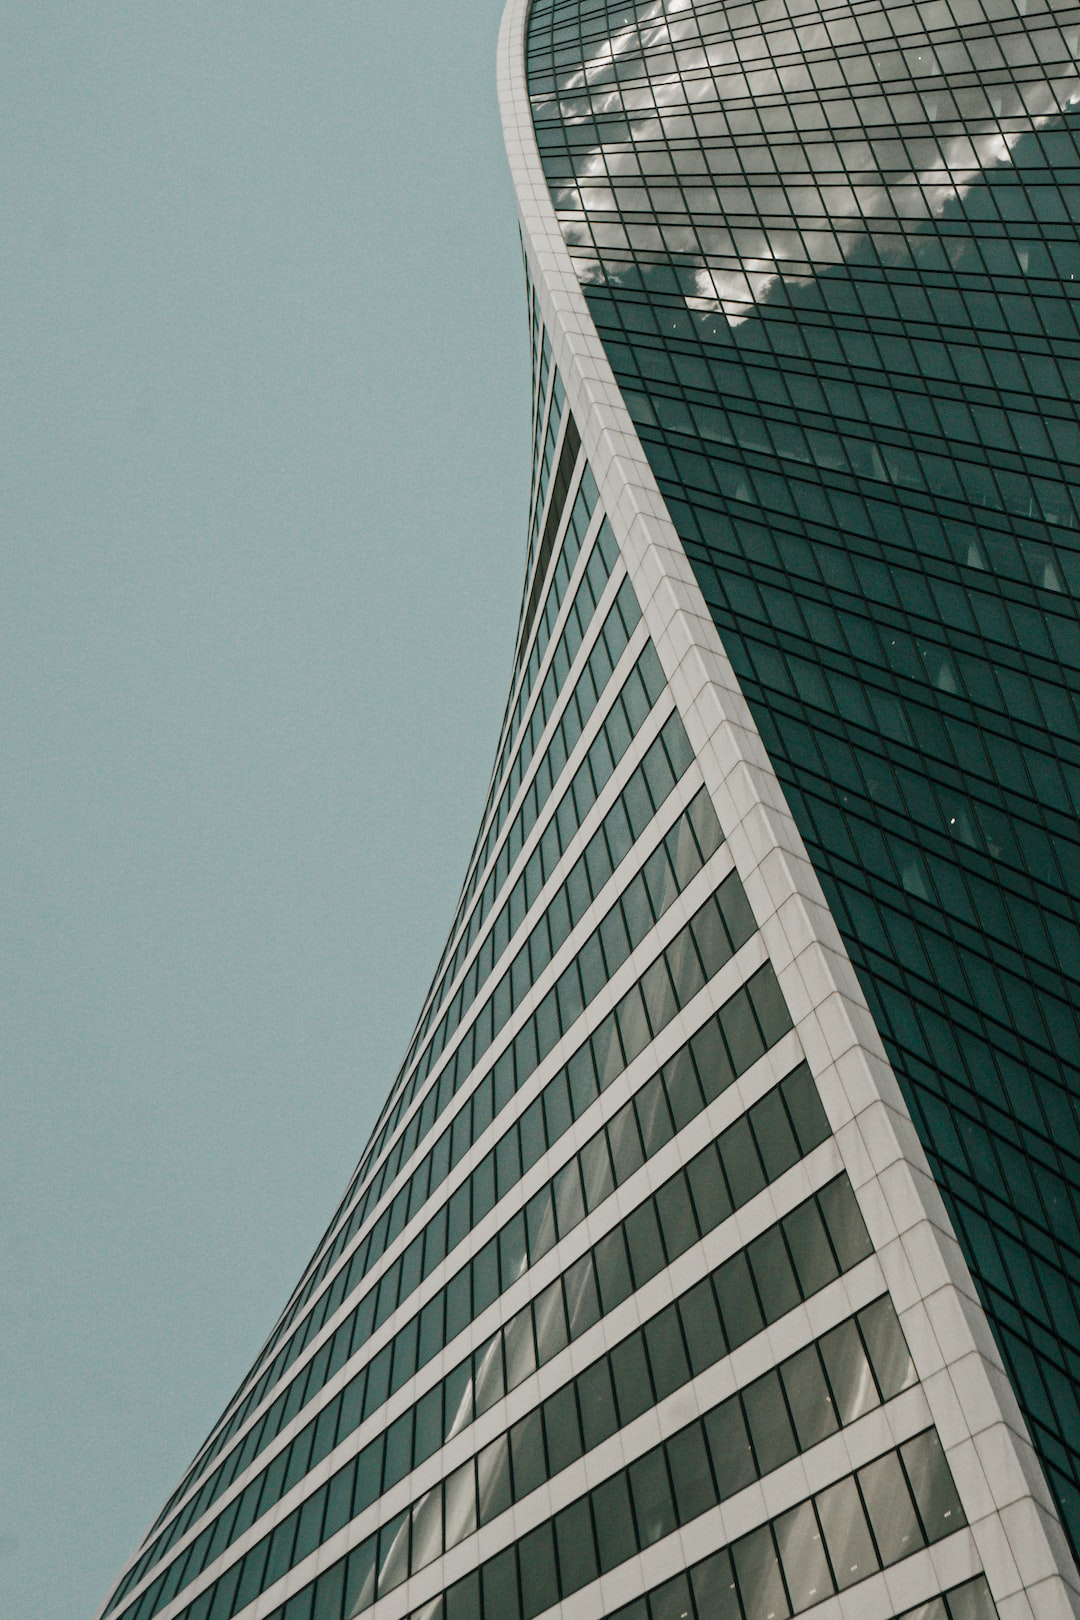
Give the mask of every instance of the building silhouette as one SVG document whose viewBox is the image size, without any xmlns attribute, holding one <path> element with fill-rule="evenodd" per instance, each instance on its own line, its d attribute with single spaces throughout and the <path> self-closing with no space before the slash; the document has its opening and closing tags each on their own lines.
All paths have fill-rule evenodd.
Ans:
<svg viewBox="0 0 1080 1620">
<path fill-rule="evenodd" d="M 336 1215 L 263 1350 L 101 1612 L 127 1620 L 535 1620 L 772 1620 L 793 1614 L 946 1620 L 1072 1616 L 1080 1607 L 1078 980 L 1080 811 L 1077 238 L 1080 8 L 1010 0 L 756 0 L 509 0 L 499 48 L 500 96 L 522 227 L 533 363 L 533 477 L 518 645 L 487 803 L 454 922 L 403 1066 Z"/>
</svg>

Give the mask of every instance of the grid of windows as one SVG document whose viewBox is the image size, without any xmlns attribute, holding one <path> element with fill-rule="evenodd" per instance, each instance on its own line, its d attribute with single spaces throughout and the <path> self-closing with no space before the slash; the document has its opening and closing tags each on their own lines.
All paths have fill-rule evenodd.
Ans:
<svg viewBox="0 0 1080 1620">
<path fill-rule="evenodd" d="M 687 1349 L 703 1366 L 719 1359 L 869 1256 L 870 1244 L 846 1177 L 835 1179 L 718 1268 L 676 1310 L 662 1313 L 583 1375 L 584 1417 L 590 1447 L 639 1415 L 690 1375 L 668 1359 L 685 1332 Z M 468 1362 L 442 1392 L 451 1435 L 580 1336 L 731 1210 L 708 1163 L 697 1161 L 694 1182 L 682 1171 L 508 1323 L 473 1361 L 473 1383 L 467 1383 Z M 910 1381 L 910 1362 L 890 1305 L 870 1308 L 824 1337 L 812 1363 L 800 1356 L 706 1415 L 711 1445 L 724 1464 L 721 1500 L 894 1395 Z M 352 1555 L 352 1566 L 370 1571 L 352 1606 L 357 1613 L 558 1471 L 545 1448 L 547 1409 L 539 1409 L 369 1536 Z M 202 1603 L 216 1620 L 227 1620 L 417 1466 L 417 1444 L 439 1444 L 437 1405 L 409 1410 L 227 1570 L 182 1615 L 194 1620 Z M 209 1559 L 198 1545 L 132 1613 L 146 1620 Z M 253 1522 L 246 1491 L 205 1544 L 214 1558 Z M 314 1466 L 305 1454 L 296 1465 L 296 1479 Z M 270 1480 L 280 1482 L 284 1462 Z"/>
<path fill-rule="evenodd" d="M 906 1612 L 899 1620 L 996 1620 L 997 1612 L 984 1577 L 978 1577 Z"/>
<path fill-rule="evenodd" d="M 1080 874 L 1080 544 L 1079 113 L 1080 8 L 1053 0 L 929 0 L 920 4 L 616 4 L 603 0 L 536 0 L 529 19 L 528 73 L 537 140 L 555 208 L 613 369 L 849 949 L 947 1203 L 1074 1546 L 1080 1543 Z"/>
<path fill-rule="evenodd" d="M 708 798 L 700 790 L 549 992 L 366 1237 L 303 1324 L 283 1346 L 246 1401 L 220 1433 L 218 1451 L 237 1431 L 266 1390 L 278 1384 L 347 1295 L 352 1293 L 477 1138 L 525 1082 L 550 1049 L 719 846 L 720 830 Z M 172 1524 L 144 1551 L 138 1569 L 148 1569 L 211 1504 L 252 1459 L 452 1250 L 490 1206 L 487 1189 L 495 1190 L 492 1154 L 427 1224 L 279 1396 L 272 1407 L 219 1466 Z M 586 1044 L 587 1067 L 608 1083 L 753 933 L 753 921 L 736 875 L 730 875 Z M 679 722 L 677 733 L 666 727 L 635 776 L 642 793 L 630 816 L 651 819 L 654 791 L 664 799 L 675 781 L 665 742 L 685 736 Z M 756 1014 L 772 1043 L 790 1023 L 774 985 L 754 989 Z M 602 825 L 590 845 L 593 877 L 612 872 L 613 844 Z M 738 1041 L 739 1008 L 733 1003 L 729 1017 L 733 1041 Z M 450 1100 L 440 1090 L 429 1093 L 435 1114 Z M 754 1048 L 754 1039 L 734 1048 L 739 1059 Z M 620 827 L 633 827 L 624 810 Z"/>
<path fill-rule="evenodd" d="M 359 1349 L 488 1208 L 501 1179 L 522 1173 L 555 1142 L 571 1116 L 583 1111 L 733 953 L 721 903 L 718 890 L 555 1078 L 548 1089 L 478 1169 L 475 1197 L 472 1177 L 442 1210 L 301 1368 L 166 1533 L 145 1551 L 133 1580 L 153 1566 Z M 576 1160 L 497 1236 L 385 1345 L 363 1374 L 361 1422 L 519 1277 L 522 1271 L 586 1214 L 584 1186 L 594 1202 L 604 1184 L 595 1150 L 580 1170 Z M 768 963 L 724 1005 L 648 1095 L 646 1123 L 635 1125 L 636 1111 L 627 1109 L 609 1147 L 613 1185 L 625 1179 L 667 1140 L 670 1116 L 690 1118 L 698 1096 L 704 1106 L 788 1031 L 791 1022 Z M 497 1066 L 477 1093 L 484 1118 L 490 1119 L 526 1078 L 511 1061 Z M 751 1151 L 733 1193 L 740 1203 L 757 1191 Z M 319 1414 L 314 1421 L 338 1444 L 340 1420 Z M 143 1620 L 157 1609 L 152 1588 L 136 1613 Z M 718 1189 L 713 1224 L 727 1212 Z M 213 1525 L 203 1533 L 207 1546 L 217 1532 Z M 744 900 L 731 915 L 742 919 Z M 671 997 L 673 983 L 682 1000 Z"/>
<path fill-rule="evenodd" d="M 928 1429 L 717 1552 L 619 1613 L 619 1620 L 685 1620 L 783 1620 L 945 1538 L 966 1522 L 935 1432 Z M 409 1620 L 530 1620 L 705 1512 L 727 1496 L 726 1433 L 713 1424 L 714 1412 L 689 1426 L 559 1512 L 409 1616 Z M 365 1543 L 268 1616 L 268 1620 L 346 1620 L 370 1607 L 385 1563 Z M 964 1620 L 984 1620 L 983 1590 L 958 1597 L 956 1615 Z M 212 1611 L 193 1612 L 189 1620 L 218 1620 Z"/>
<path fill-rule="evenodd" d="M 742 1620 L 743 1614 L 787 1616 L 836 1591 L 841 1591 L 962 1527 L 966 1522 L 935 1432 L 929 1429 L 742 1538 L 694 1568 L 704 1612 L 713 1620 Z M 712 1412 L 637 1459 L 631 1466 L 566 1508 L 446 1593 L 443 1603 L 424 1606 L 410 1620 L 527 1620 L 707 1510 L 728 1495 L 727 1434 L 712 1427 Z"/>
<path fill-rule="evenodd" d="M 428 1391 L 324 1486 L 324 1539 L 462 1430 L 539 1364 L 543 1364 L 622 1301 L 624 1289 L 649 1280 L 644 1258 L 605 1240 L 602 1272 L 586 1257 Z M 692 1050 L 689 1046 L 568 1163 L 491 1242 L 502 1287 L 511 1285 L 669 1140 L 673 1130 L 669 1105 L 692 1117 L 703 1107 Z M 159 1611 L 183 1584 L 188 1584 L 375 1413 L 403 1376 L 400 1346 L 410 1344 L 408 1329 L 355 1376 L 245 1488 L 214 1523 L 177 1557 L 136 1611 L 140 1620 Z M 720 1170 L 707 1150 L 695 1160 L 692 1181 L 696 1223 L 706 1231 L 825 1140 L 827 1125 L 808 1072 L 803 1064 L 719 1138 Z M 690 1299 L 655 1318 L 641 1352 L 650 1366 L 648 1345 L 670 1347 L 685 1334 L 689 1357 L 652 1370 L 657 1399 L 726 1354 L 753 1328 L 753 1315 L 733 1318 L 730 1300 L 723 1327 L 706 1283 L 695 1286 Z M 582 1386 L 587 1407 L 617 1408 L 598 1386 L 604 1374 L 593 1371 Z M 661 1218 L 680 1201 L 679 1189 L 674 1183 L 657 1206 Z M 706 1071 L 710 1091 L 734 1077 L 722 1067 Z M 666 1247 L 673 1250 L 679 1235 L 670 1217 L 660 1228 Z M 786 1293 L 776 1290 L 764 1296 L 767 1310 L 786 1308 Z M 598 1420 L 589 1420 L 590 1447 L 602 1440 Z M 624 1423 L 632 1419 L 624 1394 L 619 1409 Z M 625 1355 L 637 1360 L 637 1334 Z M 695 1042 L 705 1060 L 705 1033 Z M 152 1550 L 157 1560 L 169 1549 L 161 1544 Z M 244 1458 L 244 1468 L 258 1453 L 258 1445 Z M 529 1146 L 539 1154 L 535 1131 Z"/>
<path fill-rule="evenodd" d="M 854 1583 L 833 1572 L 852 1549 L 862 1553 L 873 1544 L 865 1525 L 864 1500 L 857 1491 L 846 1498 L 857 1502 L 863 1520 L 846 1545 L 838 1534 L 838 1519 L 829 1517 L 831 1504 L 827 1504 L 825 1518 L 807 1502 L 774 1523 L 771 1537 L 755 1532 L 735 1544 L 729 1552 L 702 1561 L 685 1574 L 675 1577 L 611 1616 L 609 1620 L 785 1620 Z M 980 1576 L 936 1597 L 901 1616 L 899 1620 L 996 1620 L 997 1611 L 984 1578 Z M 874 1475 L 872 1469 L 860 1471 L 856 1479 L 874 1489 Z M 882 1482 L 896 1465 L 890 1461 L 878 1470 Z M 833 1532 L 832 1543 L 826 1543 L 821 1532 L 827 1527 Z M 893 1502 L 903 1512 L 903 1497 L 898 1490 Z M 882 1553 L 882 1568 L 893 1561 Z M 845 1575 L 860 1574 L 848 1566 Z"/>
</svg>

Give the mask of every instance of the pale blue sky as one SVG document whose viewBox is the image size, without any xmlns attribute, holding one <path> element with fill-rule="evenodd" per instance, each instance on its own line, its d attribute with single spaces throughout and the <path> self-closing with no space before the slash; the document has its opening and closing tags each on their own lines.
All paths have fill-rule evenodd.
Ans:
<svg viewBox="0 0 1080 1620">
<path fill-rule="evenodd" d="M 3 706 L 0 1214 L 5 1308 L 0 1329 L 0 1617 L 88 1620 L 263 1340 L 344 1186 L 407 1041 L 452 911 L 484 793 L 507 681 L 523 559 L 529 381 L 522 270 L 493 88 L 500 1 L 284 5 L 272 0 L 156 0 L 155 5 L 5 0 L 0 120 L 4 159 L 0 634 Z"/>
</svg>

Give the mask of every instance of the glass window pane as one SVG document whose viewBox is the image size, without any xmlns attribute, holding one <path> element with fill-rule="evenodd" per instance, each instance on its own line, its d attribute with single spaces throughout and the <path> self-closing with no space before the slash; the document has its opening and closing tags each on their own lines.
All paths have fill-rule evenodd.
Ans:
<svg viewBox="0 0 1080 1620">
<path fill-rule="evenodd" d="M 732 1547 L 732 1559 L 746 1620 L 779 1620 L 790 1613 L 783 1584 L 778 1557 L 769 1528 L 764 1526 L 737 1540 Z"/>
<path fill-rule="evenodd" d="M 444 1380 L 444 1435 L 447 1440 L 467 1426 L 473 1419 L 473 1388 L 472 1359 L 468 1359 L 451 1369 Z M 479 1365 L 485 1356 L 485 1349 L 476 1353 L 475 1359 Z M 500 1336 L 495 1334 L 495 1342 L 501 1344 Z M 498 1363 L 501 1368 L 501 1351 Z"/>
<path fill-rule="evenodd" d="M 767 1322 L 775 1321 L 798 1304 L 802 1298 L 789 1255 L 778 1227 L 773 1227 L 762 1234 L 749 1245 L 747 1253 Z"/>
<path fill-rule="evenodd" d="M 571 1122 L 571 1112 L 568 1086 L 565 1072 L 556 1077 L 545 1089 L 543 1096 L 543 1103 L 547 1137 L 549 1145 L 557 1141 L 569 1126 Z"/>
<path fill-rule="evenodd" d="M 858 1479 L 867 1513 L 883 1565 L 887 1566 L 900 1560 L 924 1545 L 924 1539 L 899 1460 L 895 1453 L 889 1453 L 858 1471 Z"/>
<path fill-rule="evenodd" d="M 861 1340 L 853 1321 L 847 1321 L 820 1339 L 820 1350 L 841 1422 L 846 1425 L 879 1404 L 879 1398 Z"/>
<path fill-rule="evenodd" d="M 669 1104 L 674 1118 L 676 1129 L 680 1130 L 701 1111 L 704 1105 L 702 1096 L 689 1046 L 681 1048 L 663 1069 L 663 1080 Z"/>
<path fill-rule="evenodd" d="M 439 1448 L 442 1442 L 442 1388 L 440 1383 L 424 1395 L 417 1404 L 414 1437 L 414 1466 L 418 1465 Z"/>
<path fill-rule="evenodd" d="M 570 1339 L 578 1338 L 600 1318 L 601 1309 L 592 1254 L 587 1254 L 566 1270 L 565 1289 Z"/>
<path fill-rule="evenodd" d="M 654 1399 L 642 1334 L 639 1330 L 612 1350 L 610 1360 L 617 1398 L 620 1421 L 624 1426 L 653 1404 Z"/>
<path fill-rule="evenodd" d="M 712 1461 L 722 1500 L 730 1497 L 757 1478 L 757 1470 L 739 1398 L 734 1396 L 705 1415 L 704 1424 Z"/>
<path fill-rule="evenodd" d="M 508 1322 L 503 1330 L 507 1389 L 512 1389 L 535 1370 L 536 1365 L 531 1308 L 527 1306 Z"/>
<path fill-rule="evenodd" d="M 673 1260 L 698 1240 L 699 1234 L 685 1176 L 680 1174 L 660 1188 L 655 1197 L 665 1247 L 669 1260 Z"/>
<path fill-rule="evenodd" d="M 561 1351 L 568 1342 L 568 1335 L 561 1280 L 557 1279 L 535 1298 L 534 1311 L 538 1364 L 543 1364 Z"/>
<path fill-rule="evenodd" d="M 442 1527 L 442 1488 L 441 1483 L 423 1495 L 413 1507 L 412 1544 L 411 1567 L 413 1571 L 420 1570 L 443 1552 Z"/>
<path fill-rule="evenodd" d="M 737 873 L 732 872 L 719 887 L 716 896 L 735 949 L 739 948 L 756 931 L 756 922 Z"/>
<path fill-rule="evenodd" d="M 820 1191 L 817 1197 L 842 1269 L 847 1270 L 872 1253 L 872 1246 L 852 1189 L 846 1177 L 839 1177 Z"/>
<path fill-rule="evenodd" d="M 529 1620 L 558 1601 L 555 1552 L 551 1523 L 544 1523 L 522 1539 L 519 1548 L 519 1568 L 521 1583 L 523 1618 Z"/>
<path fill-rule="evenodd" d="M 503 1228 L 499 1235 L 500 1276 L 502 1289 L 507 1289 L 522 1275 L 528 1264 L 528 1254 L 524 1213 L 519 1211 Z"/>
<path fill-rule="evenodd" d="M 558 1553 L 561 1592 L 564 1597 L 595 1579 L 599 1573 L 593 1535 L 588 1496 L 585 1496 L 555 1516 L 554 1523 Z"/>
<path fill-rule="evenodd" d="M 644 1156 L 632 1103 L 628 1103 L 608 1122 L 607 1129 L 616 1182 L 620 1185 L 644 1163 Z"/>
<path fill-rule="evenodd" d="M 762 1329 L 764 1321 L 752 1281 L 746 1254 L 737 1254 L 717 1270 L 715 1281 L 717 1298 L 728 1344 L 733 1348 L 744 1342 Z"/>
<path fill-rule="evenodd" d="M 839 1421 L 817 1349 L 809 1346 L 783 1363 L 780 1371 L 801 1450 L 806 1450 L 839 1428 Z"/>
<path fill-rule="evenodd" d="M 950 1620 L 997 1620 L 996 1610 L 984 1577 L 980 1576 L 948 1592 L 948 1607 Z"/>
<path fill-rule="evenodd" d="M 681 1573 L 654 1590 L 649 1598 L 649 1609 L 651 1620 L 691 1620 L 692 1612 L 692 1602 L 688 1577 Z"/>
<path fill-rule="evenodd" d="M 506 1435 L 502 1435 L 477 1454 L 477 1468 L 479 1523 L 485 1525 L 511 1505 L 511 1494 L 509 1449 Z"/>
<path fill-rule="evenodd" d="M 269 1586 L 283 1575 L 293 1561 L 293 1542 L 296 1538 L 296 1513 L 291 1513 L 270 1535 L 270 1549 L 267 1553 L 266 1566 L 262 1580 L 265 1586 Z"/>
<path fill-rule="evenodd" d="M 742 1074 L 763 1054 L 765 1047 L 747 995 L 741 990 L 721 1010 L 719 1016 L 736 1074 Z"/>
<path fill-rule="evenodd" d="M 219 1577 L 211 1589 L 212 1599 L 206 1614 L 206 1620 L 225 1620 L 233 1613 L 237 1612 L 237 1606 L 234 1601 L 241 1573 L 241 1566 L 237 1563 Z M 279 1611 L 282 1620 L 310 1620 L 314 1588 L 308 1586 L 292 1596 L 283 1611 Z M 294 1553 L 294 1561 L 298 1561 L 299 1555 Z M 189 1610 L 189 1620 L 193 1611 Z"/>
<path fill-rule="evenodd" d="M 748 1121 L 744 1116 L 727 1129 L 719 1139 L 718 1145 L 735 1206 L 741 1207 L 766 1185 L 766 1179 Z"/>
<path fill-rule="evenodd" d="M 692 1038 L 691 1046 L 706 1103 L 712 1101 L 731 1084 L 734 1076 L 729 1056 L 716 1019 L 712 1019 Z"/>
<path fill-rule="evenodd" d="M 950 1620 L 950 1616 L 943 1597 L 935 1597 L 930 1601 L 904 1613 L 899 1620 Z M 988 1620 L 996 1620 L 996 1615 L 992 1613 Z"/>
<path fill-rule="evenodd" d="M 374 1601 L 377 1545 L 377 1536 L 371 1535 L 349 1554 L 345 1586 L 345 1615 L 353 1616 L 370 1607 Z"/>
<path fill-rule="evenodd" d="M 601 1569 L 606 1572 L 629 1558 L 638 1551 L 630 1500 L 628 1483 L 625 1473 L 620 1473 L 594 1489 L 592 1494 Z"/>
<path fill-rule="evenodd" d="M 830 1246 L 821 1215 L 812 1198 L 788 1214 L 782 1222 L 804 1297 L 808 1298 L 835 1278 L 838 1273 L 837 1265 Z"/>
<path fill-rule="evenodd" d="M 776 1538 L 793 1612 L 797 1613 L 822 1601 L 834 1591 L 818 1523 L 811 1504 L 806 1502 L 777 1519 L 774 1526 Z"/>
<path fill-rule="evenodd" d="M 383 1490 L 388 1489 L 408 1472 L 411 1466 L 413 1414 L 410 1408 L 387 1429 L 383 1484 Z"/>
<path fill-rule="evenodd" d="M 802 1153 L 808 1153 L 829 1135 L 829 1125 L 816 1086 L 806 1064 L 802 1063 L 783 1081 L 781 1089 Z"/>
<path fill-rule="evenodd" d="M 341 1559 L 320 1576 L 315 1587 L 315 1599 L 313 1607 L 313 1620 L 342 1620 L 344 1609 L 344 1584 L 346 1568 L 346 1559 Z"/>
<path fill-rule="evenodd" d="M 446 1477 L 445 1486 L 445 1544 L 448 1549 L 476 1530 L 476 1492 L 473 1460 L 471 1459 Z"/>
<path fill-rule="evenodd" d="M 543 1483 L 547 1477 L 547 1468 L 543 1442 L 541 1413 L 538 1407 L 529 1413 L 509 1430 L 513 1465 L 514 1499 L 519 1500 Z"/>
<path fill-rule="evenodd" d="M 377 1591 L 379 1597 L 392 1590 L 408 1576 L 410 1516 L 407 1512 L 399 1515 L 388 1524 L 383 1526 L 379 1533 L 379 1565 Z"/>
<path fill-rule="evenodd" d="M 474 1355 L 475 1410 L 478 1414 L 486 1410 L 506 1393 L 503 1369 L 502 1334 L 499 1330 Z M 449 1412 L 451 1382 L 447 1380 L 447 1407 Z M 465 1425 L 458 1423 L 459 1428 Z"/>
<path fill-rule="evenodd" d="M 446 1620 L 480 1620 L 481 1610 L 479 1575 L 477 1571 L 473 1571 L 448 1589 L 445 1595 L 445 1608 Z"/>
<path fill-rule="evenodd" d="M 676 1526 L 676 1516 L 662 1448 L 657 1447 L 630 1465 L 628 1472 L 639 1538 L 642 1547 L 646 1547 L 670 1533 Z"/>
<path fill-rule="evenodd" d="M 695 1375 L 721 1358 L 725 1353 L 725 1346 L 711 1281 L 706 1278 L 681 1299 L 677 1306 L 688 1351 L 691 1371 Z"/>
<path fill-rule="evenodd" d="M 754 1136 L 769 1180 L 776 1179 L 800 1158 L 800 1150 L 778 1090 L 774 1090 L 759 1101 L 751 1111 L 750 1120 Z"/>
<path fill-rule="evenodd" d="M 712 977 L 732 954 L 732 948 L 721 918 L 716 900 L 712 899 L 700 908 L 692 920 L 690 925 L 707 977 Z"/>
<path fill-rule="evenodd" d="M 890 1298 L 886 1295 L 860 1311 L 857 1319 L 883 1398 L 887 1400 L 914 1381 L 915 1373 L 906 1342 Z"/>
<path fill-rule="evenodd" d="M 683 930 L 666 949 L 664 954 L 680 1004 L 685 1007 L 705 983 L 705 978 L 694 942 L 688 930 Z"/>
<path fill-rule="evenodd" d="M 300 1511 L 296 1545 L 293 1551 L 293 1562 L 298 1563 L 319 1545 L 322 1539 L 322 1525 L 326 1504 L 327 1491 L 325 1486 L 305 1501 Z"/>
<path fill-rule="evenodd" d="M 645 1324 L 644 1331 L 650 1365 L 658 1401 L 689 1380 L 690 1370 L 682 1340 L 682 1336 L 675 1306 L 669 1306 Z"/>
<path fill-rule="evenodd" d="M 606 1357 L 584 1371 L 577 1380 L 585 1446 L 589 1449 L 599 1444 L 617 1429 L 618 1421 L 610 1372 Z"/>
<path fill-rule="evenodd" d="M 742 1399 L 759 1471 L 763 1476 L 796 1454 L 798 1447 L 788 1415 L 777 1372 L 773 1370 L 763 1377 L 755 1381 L 744 1390 Z"/>
<path fill-rule="evenodd" d="M 336 1472 L 330 1482 L 326 1517 L 323 1530 L 324 1539 L 328 1539 L 338 1531 L 352 1516 L 352 1499 L 355 1475 L 354 1465 L 350 1464 Z"/>
<path fill-rule="evenodd" d="M 596 1075 L 601 1091 L 624 1069 L 624 1058 L 615 1015 L 611 1013 L 592 1035 L 590 1043 Z"/>
<path fill-rule="evenodd" d="M 930 1429 L 908 1441 L 899 1449 L 919 1511 L 928 1542 L 932 1543 L 965 1524 L 966 1520 L 936 1431 Z"/>
<path fill-rule="evenodd" d="M 372 1503 L 378 1496 L 381 1486 L 382 1458 L 382 1437 L 378 1437 L 360 1452 L 357 1459 L 357 1467 L 352 1512 L 354 1516 Z"/>
<path fill-rule="evenodd" d="M 767 1046 L 771 1046 L 792 1028 L 792 1020 L 771 964 L 767 964 L 748 982 L 748 991 Z"/>
<path fill-rule="evenodd" d="M 698 1620 L 743 1620 L 729 1552 L 725 1548 L 696 1565 L 690 1573 L 697 1611 Z"/>
<path fill-rule="evenodd" d="M 481 1571 L 484 1614 L 497 1620 L 519 1620 L 520 1612 L 517 1577 L 516 1548 L 508 1547 L 483 1565 Z"/>
<path fill-rule="evenodd" d="M 610 1312 L 634 1291 L 624 1235 L 620 1227 L 609 1233 L 596 1244 L 593 1253 L 604 1312 Z"/>
<path fill-rule="evenodd" d="M 841 1481 L 818 1494 L 815 1499 L 835 1582 L 840 1591 L 875 1572 L 879 1566 L 854 1479 L 850 1478 Z"/>
<path fill-rule="evenodd" d="M 615 1183 L 605 1134 L 601 1132 L 591 1140 L 581 1152 L 580 1157 L 586 1205 L 590 1213 L 613 1191 Z"/>
<path fill-rule="evenodd" d="M 715 1505 L 718 1498 L 712 1475 L 702 1427 L 700 1423 L 693 1423 L 666 1442 L 667 1458 L 673 1486 L 676 1508 L 680 1524 L 684 1524 Z"/>
<path fill-rule="evenodd" d="M 552 1474 L 559 1472 L 581 1456 L 583 1448 L 574 1384 L 570 1382 L 545 1401 L 542 1408 L 549 1466 Z"/>
<path fill-rule="evenodd" d="M 525 1211 L 528 1234 L 528 1247 L 530 1262 L 534 1263 L 553 1246 L 556 1240 L 555 1211 L 551 1189 L 546 1185 L 529 1202 Z"/>
<path fill-rule="evenodd" d="M 647 1157 L 654 1155 L 674 1135 L 674 1127 L 671 1119 L 661 1078 L 657 1074 L 642 1087 L 634 1100 L 641 1135 Z"/>
<path fill-rule="evenodd" d="M 583 1045 L 569 1061 L 567 1068 L 573 1115 L 575 1119 L 579 1118 L 591 1104 L 599 1093 L 589 1047 Z"/>
<path fill-rule="evenodd" d="M 637 1288 L 641 1287 L 665 1266 L 665 1259 L 654 1202 L 651 1197 L 627 1218 L 624 1224 L 634 1280 Z"/>
<path fill-rule="evenodd" d="M 584 1219 L 585 1205 L 578 1163 L 575 1157 L 559 1171 L 554 1179 L 554 1191 L 558 1232 L 562 1238 Z"/>
<path fill-rule="evenodd" d="M 471 1268 L 466 1264 L 461 1271 L 449 1281 L 445 1290 L 446 1312 L 445 1340 L 448 1344 L 467 1326 L 472 1317 L 471 1292 Z"/>
<path fill-rule="evenodd" d="M 704 1233 L 716 1228 L 732 1211 L 733 1206 L 721 1167 L 716 1144 L 711 1144 L 691 1161 L 686 1172 L 700 1229 Z"/>
</svg>

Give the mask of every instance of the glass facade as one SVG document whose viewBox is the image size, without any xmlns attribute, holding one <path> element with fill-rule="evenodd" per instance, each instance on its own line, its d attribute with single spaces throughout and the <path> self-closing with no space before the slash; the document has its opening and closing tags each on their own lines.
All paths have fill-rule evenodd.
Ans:
<svg viewBox="0 0 1080 1620">
<path fill-rule="evenodd" d="M 460 898 L 405 1058 L 330 1225 L 256 1359 L 99 1613 L 106 1620 L 539 1620 L 772 1620 L 816 1610 L 907 1620 L 1057 1617 L 1046 1573 L 1004 1560 L 956 1423 L 930 1389 L 929 1315 L 898 1269 L 866 1169 L 833 1113 L 820 1040 L 786 991 L 794 941 L 772 929 L 676 680 L 604 454 L 525 232 L 533 445 L 520 612 L 491 781 Z M 821 873 L 942 1183 L 1066 1517 L 1073 1452 L 1073 1187 L 1067 849 L 1080 763 L 1065 671 L 1077 634 L 1070 459 L 1066 157 L 1046 140 L 1068 133 L 1067 14 L 993 18 L 863 1 L 836 11 L 659 0 L 640 6 L 510 0 L 530 81 L 517 102 L 592 313 L 704 593 Z M 1064 215 L 1020 214 L 1030 139 Z"/>
<path fill-rule="evenodd" d="M 535 0 L 528 25 L 528 82 L 538 144 L 554 207 L 608 358 L 843 935 L 952 1218 L 1074 1547 L 1080 1544 L 1080 1020 L 1080 717 L 1080 440 L 1078 8 L 1039 0 L 930 0 L 922 4 Z"/>
</svg>

